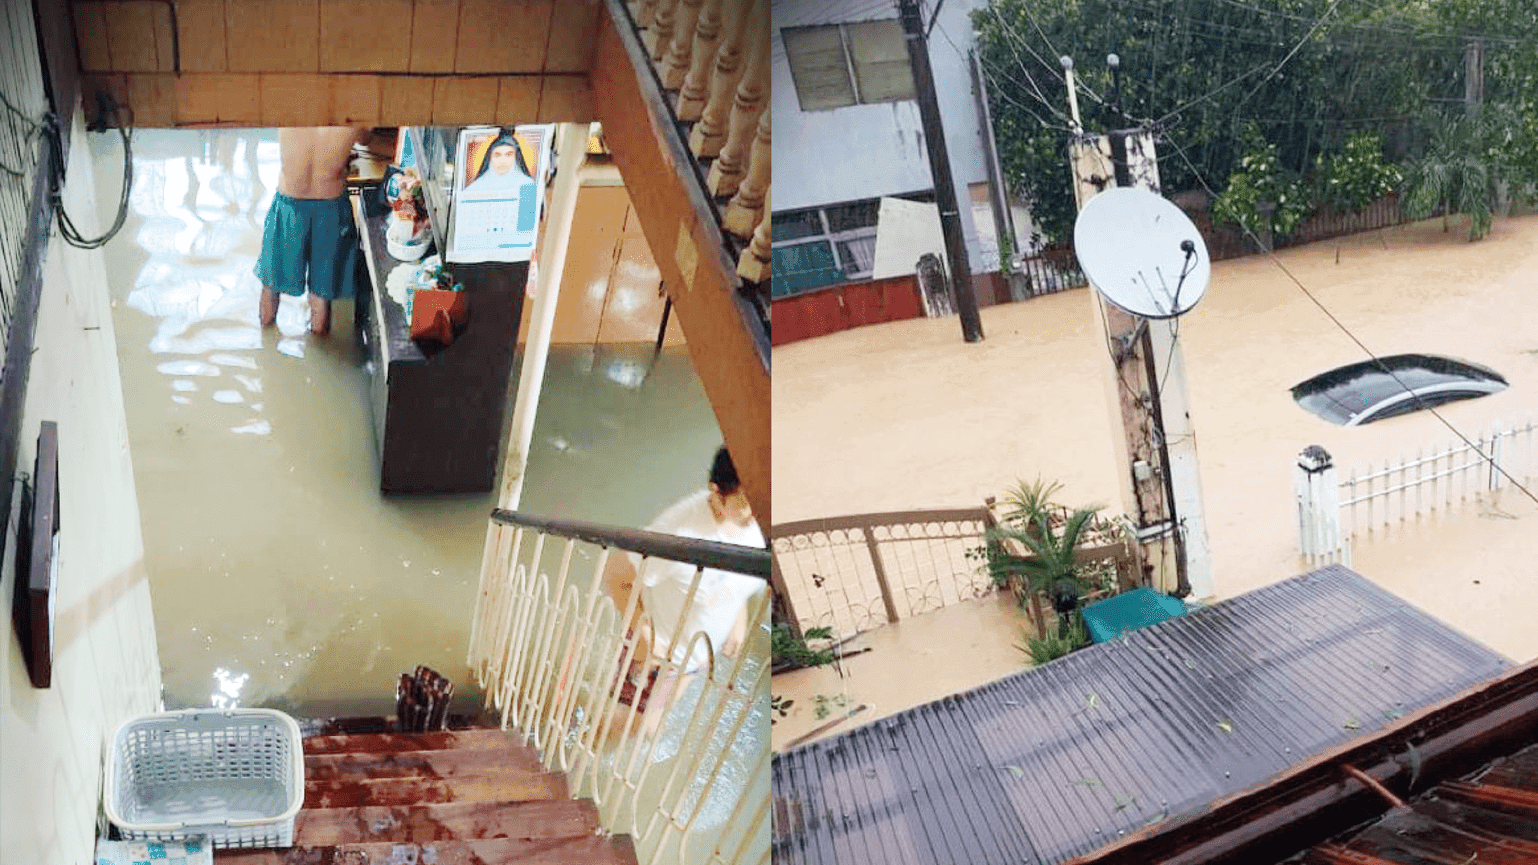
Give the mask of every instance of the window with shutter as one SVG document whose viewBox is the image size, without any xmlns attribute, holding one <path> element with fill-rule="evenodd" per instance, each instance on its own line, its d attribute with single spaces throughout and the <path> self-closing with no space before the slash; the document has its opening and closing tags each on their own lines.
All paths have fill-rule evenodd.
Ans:
<svg viewBox="0 0 1538 865">
<path fill-rule="evenodd" d="M 801 108 L 806 111 L 823 110 L 851 105 L 857 102 L 850 76 L 841 28 L 837 25 L 812 27 L 788 28 L 782 31 L 786 51 Z"/>
<path fill-rule="evenodd" d="M 888 102 L 915 98 L 915 90 L 905 37 L 899 21 L 895 19 L 844 24 L 860 101 L 866 103 Z"/>
<path fill-rule="evenodd" d="M 897 18 L 874 21 L 782 29 L 782 35 L 800 106 L 803 111 L 823 110 L 863 103 L 875 103 L 914 99 L 915 92 L 904 33 Z"/>
</svg>

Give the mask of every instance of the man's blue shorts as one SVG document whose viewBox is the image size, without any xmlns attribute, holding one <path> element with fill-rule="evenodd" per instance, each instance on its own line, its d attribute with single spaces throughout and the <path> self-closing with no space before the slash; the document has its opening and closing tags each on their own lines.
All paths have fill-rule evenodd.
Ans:
<svg viewBox="0 0 1538 865">
<path fill-rule="evenodd" d="M 264 286 L 282 294 L 303 295 L 307 279 L 310 293 L 328 300 L 352 296 L 355 291 L 356 270 L 360 253 L 358 238 L 348 194 L 332 199 L 295 199 L 277 192 L 266 217 L 261 251 L 254 272 Z"/>
</svg>

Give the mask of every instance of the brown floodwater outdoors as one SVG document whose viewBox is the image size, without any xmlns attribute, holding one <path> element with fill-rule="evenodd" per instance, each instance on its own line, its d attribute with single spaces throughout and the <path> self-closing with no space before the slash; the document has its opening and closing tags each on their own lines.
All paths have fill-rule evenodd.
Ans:
<svg viewBox="0 0 1538 865">
<path fill-rule="evenodd" d="M 475 712 L 480 698 L 464 664 L 491 495 L 382 496 L 361 356 L 353 340 L 352 304 L 338 302 L 331 338 L 307 336 L 303 302 L 285 299 L 275 332 L 257 327 L 259 284 L 251 273 L 279 169 L 276 130 L 141 130 L 134 134 L 135 175 L 128 222 L 106 251 L 131 446 L 168 708 L 229 703 L 280 708 L 302 716 L 391 713 L 397 675 L 423 663 L 456 680 L 456 711 Z M 651 346 L 557 346 L 551 353 L 521 507 L 532 513 L 640 527 L 671 502 L 701 486 L 721 433 L 683 347 L 667 349 L 654 360 Z M 116 204 L 122 152 L 114 136 L 89 136 L 103 211 Z"/>
<path fill-rule="evenodd" d="M 1073 290 L 982 310 L 986 341 L 967 345 L 955 317 L 878 324 L 774 349 L 773 473 L 776 521 L 940 507 L 976 507 L 987 496 L 1001 496 L 1020 479 L 1061 481 L 1060 502 L 1071 505 L 1098 503 L 1120 512 L 1102 340 L 1094 328 L 1089 290 Z M 1295 405 L 1289 389 L 1300 381 L 1366 356 L 1269 256 L 1216 262 L 1206 297 L 1180 324 L 1217 594 L 1224 598 L 1300 573 L 1293 484 L 1298 453 L 1307 445 L 1323 445 L 1345 474 L 1447 444 L 1455 436 L 1427 411 L 1355 428 L 1337 427 Z M 1442 416 L 1470 436 L 1538 417 L 1538 215 L 1497 219 L 1491 236 L 1469 244 L 1464 223 L 1432 220 L 1281 251 L 1277 260 L 1364 344 L 1381 355 L 1416 352 L 1450 356 L 1492 367 L 1511 383 L 1502 393 L 1442 406 Z M 1508 488 L 1493 502 L 1472 502 L 1355 544 L 1353 564 L 1363 574 L 1517 661 L 1538 657 L 1538 632 L 1528 625 L 1538 605 L 1528 574 L 1538 547 L 1538 504 Z"/>
</svg>

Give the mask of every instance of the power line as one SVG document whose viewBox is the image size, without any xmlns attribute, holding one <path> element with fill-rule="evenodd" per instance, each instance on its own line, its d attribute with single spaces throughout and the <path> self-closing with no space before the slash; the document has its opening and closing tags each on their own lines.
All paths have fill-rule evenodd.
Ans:
<svg viewBox="0 0 1538 865">
<path fill-rule="evenodd" d="M 1427 403 L 1386 364 L 1306 287 L 1275 253 L 1262 243 L 1254 231 L 1241 223 L 1240 228 L 1268 257 L 1299 290 L 1343 333 L 1406 392 L 1411 395 L 1419 409 L 1427 411 L 1491 467 L 1537 505 L 1538 497 L 1448 420 L 1432 405 Z M 1183 148 L 1165 136 L 1203 188 L 1215 198 L 1217 194 L 1186 155 Z"/>
<path fill-rule="evenodd" d="M 1258 91 L 1261 87 L 1281 70 L 1313 36 L 1340 4 L 1341 0 L 1333 0 L 1324 17 L 1320 18 L 1272 71 L 1255 86 L 1252 90 L 1239 100 L 1239 104 L 1243 104 Z"/>
<path fill-rule="evenodd" d="M 978 64 L 992 92 L 1030 114 L 1042 127 L 1071 131 L 1071 127 L 1066 122 L 1070 121 L 1067 115 L 1045 98 L 1038 89 L 1034 95 L 1041 104 L 1064 121 L 1064 126 L 1047 122 L 1027 106 L 1012 98 L 1009 92 L 1011 88 L 1001 86 L 984 63 Z M 938 24 L 937 28 L 959 58 L 970 65 L 969 54 L 961 49 L 950 35 L 943 24 Z"/>
</svg>

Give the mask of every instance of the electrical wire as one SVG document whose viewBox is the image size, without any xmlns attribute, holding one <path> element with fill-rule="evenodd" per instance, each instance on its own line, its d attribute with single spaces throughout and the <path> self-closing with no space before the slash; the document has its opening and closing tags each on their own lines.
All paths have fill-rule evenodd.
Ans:
<svg viewBox="0 0 1538 865">
<path fill-rule="evenodd" d="M 1325 15 L 1316 21 L 1310 29 L 1294 46 L 1276 67 L 1241 99 L 1238 104 L 1246 102 L 1268 81 L 1277 74 L 1318 31 L 1339 6 L 1341 0 L 1333 0 Z"/>
<path fill-rule="evenodd" d="M 95 238 L 85 238 L 66 211 L 62 198 L 66 170 L 63 153 L 63 134 L 58 116 L 52 112 L 45 113 L 41 121 L 36 120 L 13 104 L 4 93 L 0 91 L 0 104 L 30 127 L 28 138 L 40 133 L 48 139 L 50 164 L 50 191 L 60 235 L 69 245 L 84 249 L 98 249 L 106 245 L 123 227 L 128 213 L 133 174 L 133 165 L 130 130 L 133 124 L 133 112 L 125 106 L 118 106 L 109 95 L 101 95 L 103 115 L 110 112 L 117 115 L 117 129 L 122 139 L 124 150 L 123 182 L 117 212 L 112 226 L 103 234 Z M 0 163 L 0 169 L 19 177 L 24 175 Z M 121 115 L 125 110 L 128 116 L 125 123 Z"/>
<path fill-rule="evenodd" d="M 109 107 L 118 115 L 116 128 L 120 135 L 124 152 L 122 183 L 118 205 L 114 221 L 107 231 L 95 238 L 86 238 L 67 213 L 62 197 L 65 169 L 63 162 L 62 135 L 55 119 L 48 123 L 53 141 L 54 175 L 51 194 L 54 201 L 60 235 L 69 245 L 83 249 L 100 249 L 117 235 L 125 223 L 128 212 L 133 179 L 132 134 L 133 112 L 125 106 L 117 106 L 108 95 L 102 106 L 104 115 Z M 125 123 L 121 115 L 125 110 L 129 114 Z"/>
<path fill-rule="evenodd" d="M 125 124 L 118 127 L 124 152 L 124 162 L 121 193 L 117 211 L 113 222 L 106 232 L 95 238 L 85 238 L 66 211 L 62 198 L 63 178 L 62 153 L 56 154 L 56 171 L 52 196 L 54 200 L 60 236 L 72 246 L 83 249 L 98 249 L 104 246 L 116 236 L 125 223 L 128 211 L 133 178 L 132 137 Z"/>
<path fill-rule="evenodd" d="M 1419 410 L 1427 411 L 1484 461 L 1529 499 L 1538 505 L 1538 497 L 1460 430 L 1443 416 L 1434 405 L 1429 404 L 1357 336 L 1309 290 L 1273 251 L 1267 248 L 1253 230 L 1241 224 L 1240 229 L 1266 253 L 1268 257 L 1302 293 L 1316 307 L 1382 370 L 1413 398 Z M 1215 198 L 1216 193 L 1186 155 L 1184 149 L 1171 142 L 1192 174 L 1207 192 Z"/>
<path fill-rule="evenodd" d="M 978 66 L 989 88 L 989 92 L 998 96 L 1015 107 L 1027 113 L 1042 127 L 1069 132 L 1073 131 L 1067 116 L 1053 106 L 1040 92 L 1026 70 L 1022 70 L 1036 90 L 1036 97 L 1044 106 L 1051 110 L 1064 120 L 1063 125 L 1047 122 L 1030 107 L 1013 98 L 1009 92 L 1012 88 L 1002 86 L 984 63 L 979 62 Z M 945 41 L 950 45 L 960 59 L 970 64 L 970 58 L 952 38 L 942 24 L 937 27 Z"/>
</svg>

